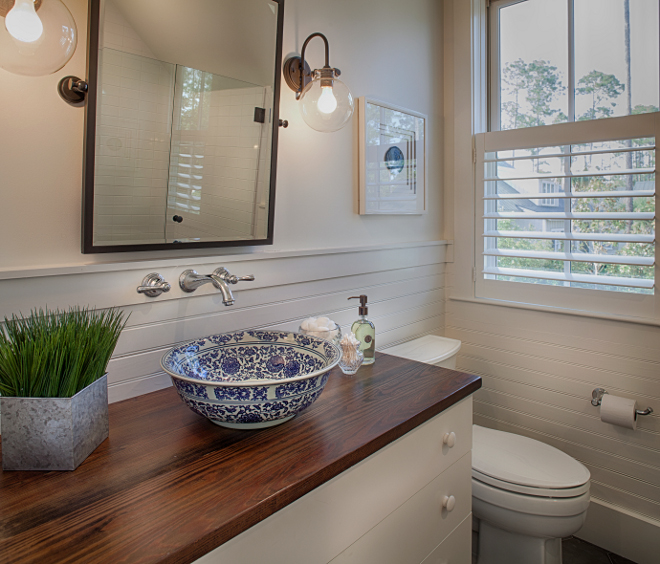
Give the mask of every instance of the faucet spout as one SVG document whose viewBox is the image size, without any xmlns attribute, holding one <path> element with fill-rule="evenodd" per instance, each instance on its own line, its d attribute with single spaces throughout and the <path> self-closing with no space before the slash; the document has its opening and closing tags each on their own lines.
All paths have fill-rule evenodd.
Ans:
<svg viewBox="0 0 660 564">
<path fill-rule="evenodd" d="M 195 270 L 189 269 L 184 271 L 179 278 L 179 286 L 185 292 L 189 293 L 193 292 L 200 286 L 211 282 L 215 288 L 221 292 L 224 306 L 229 306 L 234 305 L 235 301 L 229 285 L 238 283 L 240 281 L 254 281 L 254 275 L 250 275 L 238 277 L 229 273 L 224 267 L 220 267 L 211 274 L 207 275 L 200 275 Z"/>
<path fill-rule="evenodd" d="M 208 275 L 214 287 L 220 291 L 222 295 L 224 305 L 229 306 L 233 305 L 235 301 L 231 290 L 225 280 L 219 276 L 215 274 Z"/>
</svg>

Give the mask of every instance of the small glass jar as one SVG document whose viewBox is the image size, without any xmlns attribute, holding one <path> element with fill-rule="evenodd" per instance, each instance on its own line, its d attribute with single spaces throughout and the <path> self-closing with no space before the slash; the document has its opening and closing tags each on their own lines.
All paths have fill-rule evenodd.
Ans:
<svg viewBox="0 0 660 564">
<path fill-rule="evenodd" d="M 360 343 L 359 340 L 356 344 L 344 343 L 340 344 L 340 347 L 342 354 L 338 364 L 340 368 L 345 375 L 353 375 L 358 371 L 364 360 L 364 355 L 360 348 Z"/>
<path fill-rule="evenodd" d="M 338 345 L 338 347 L 342 336 L 341 329 L 339 325 L 335 323 L 335 329 L 323 331 L 307 330 L 303 329 L 301 325 L 298 330 L 299 333 L 331 341 Z"/>
</svg>

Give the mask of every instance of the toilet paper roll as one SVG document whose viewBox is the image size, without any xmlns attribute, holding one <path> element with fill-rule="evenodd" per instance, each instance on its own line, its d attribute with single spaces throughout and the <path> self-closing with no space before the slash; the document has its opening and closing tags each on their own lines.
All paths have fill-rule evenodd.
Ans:
<svg viewBox="0 0 660 564">
<path fill-rule="evenodd" d="M 635 400 L 614 396 L 609 394 L 605 394 L 602 399 L 600 410 L 600 415 L 601 421 L 612 424 L 635 430 L 637 423 L 637 417 L 636 412 L 637 408 L 637 404 Z"/>
</svg>

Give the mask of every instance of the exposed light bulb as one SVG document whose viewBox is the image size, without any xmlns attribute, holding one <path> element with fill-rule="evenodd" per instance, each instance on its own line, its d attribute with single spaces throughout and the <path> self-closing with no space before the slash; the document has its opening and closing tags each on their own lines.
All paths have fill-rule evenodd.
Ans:
<svg viewBox="0 0 660 564">
<path fill-rule="evenodd" d="M 331 86 L 322 87 L 322 92 L 319 98 L 317 103 L 319 111 L 325 114 L 329 114 L 333 113 L 336 109 L 338 104 L 336 99 L 333 93 L 333 89 Z"/>
<path fill-rule="evenodd" d="M 16 0 L 13 8 L 7 14 L 5 18 L 5 26 L 7 30 L 13 37 L 19 41 L 27 43 L 32 43 L 38 40 L 43 34 L 43 25 L 35 9 L 34 0 Z"/>
</svg>

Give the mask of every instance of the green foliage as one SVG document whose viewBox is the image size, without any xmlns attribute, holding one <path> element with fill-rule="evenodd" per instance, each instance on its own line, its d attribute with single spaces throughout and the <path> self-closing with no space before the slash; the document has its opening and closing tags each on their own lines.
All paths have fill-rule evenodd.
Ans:
<svg viewBox="0 0 660 564">
<path fill-rule="evenodd" d="M 573 227 L 576 232 L 587 233 L 609 233 L 654 234 L 654 221 L 601 220 L 599 221 L 574 221 Z M 594 274 L 618 277 L 649 279 L 653 279 L 653 269 L 648 267 L 625 265 L 573 262 L 572 271 L 576 273 Z M 602 242 L 588 242 L 573 243 L 579 246 L 573 251 L 597 254 L 620 256 L 654 256 L 654 244 L 636 243 L 621 244 Z M 573 212 L 609 213 L 626 211 L 624 198 L 596 198 L 592 199 L 576 199 L 573 203 Z M 609 177 L 592 177 L 580 179 L 579 191 L 598 192 L 616 190 L 624 180 L 620 177 L 613 176 Z M 633 212 L 652 212 L 655 208 L 654 198 L 633 198 Z"/>
<path fill-rule="evenodd" d="M 177 72 L 181 73 L 181 97 L 180 120 L 179 130 L 200 130 L 208 128 L 210 108 L 210 99 L 208 95 L 212 90 L 214 74 L 186 67 L 179 67 Z"/>
<path fill-rule="evenodd" d="M 530 63 L 519 59 L 506 64 L 502 72 L 502 80 L 508 87 L 509 93 L 515 97 L 513 101 L 503 103 L 504 113 L 508 116 L 509 124 L 502 129 L 513 129 L 543 125 L 550 122 L 554 116 L 559 114 L 560 110 L 551 108 L 551 104 L 557 96 L 565 90 L 557 68 L 544 60 L 536 60 Z M 526 113 L 522 110 L 523 106 L 521 98 L 522 93 L 531 112 Z"/>
<path fill-rule="evenodd" d="M 510 257 L 498 257 L 498 266 L 504 268 L 511 268 L 531 270 L 558 271 L 563 271 L 563 261 L 530 258 Z M 552 252 L 554 249 L 552 240 L 512 238 L 500 237 L 497 244 L 499 249 L 522 250 L 531 250 L 539 252 Z M 498 229 L 506 231 L 534 231 L 533 227 L 529 226 L 524 229 L 520 227 L 512 220 L 508 219 L 504 220 L 498 220 Z"/>
<path fill-rule="evenodd" d="M 588 111 L 578 119 L 582 121 L 603 118 L 611 116 L 616 105 L 613 99 L 621 95 L 625 89 L 625 85 L 620 82 L 613 74 L 607 74 L 594 70 L 589 73 L 578 80 L 577 86 L 575 90 L 576 95 L 584 95 L 591 96 L 592 101 L 591 106 Z M 601 105 L 607 101 L 610 105 Z"/>
<path fill-rule="evenodd" d="M 34 310 L 29 317 L 14 316 L 10 319 L 5 318 L 4 331 L 0 329 L 0 395 L 14 397 L 71 397 L 90 384 L 103 376 L 120 334 L 126 324 L 122 313 L 114 308 L 103 312 L 72 307 L 68 312 Z"/>
<path fill-rule="evenodd" d="M 649 105 L 637 104 L 632 110 L 632 115 L 636 115 L 641 114 L 656 112 L 660 111 L 658 107 L 654 105 Z"/>
</svg>

